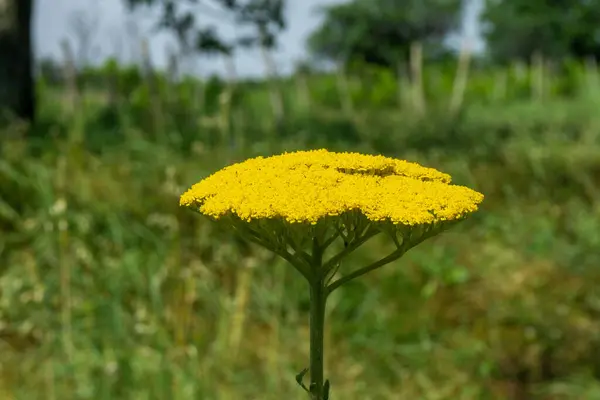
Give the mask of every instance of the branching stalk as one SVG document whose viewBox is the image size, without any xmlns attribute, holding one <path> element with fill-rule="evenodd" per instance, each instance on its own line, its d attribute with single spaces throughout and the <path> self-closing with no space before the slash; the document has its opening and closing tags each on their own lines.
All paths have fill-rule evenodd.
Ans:
<svg viewBox="0 0 600 400">
<path fill-rule="evenodd" d="M 341 260 L 345 258 L 354 251 L 371 238 L 379 233 L 380 231 L 376 229 L 365 231 L 364 235 L 355 240 L 348 244 L 348 246 L 330 259 L 323 265 L 323 269 L 325 274 L 329 273 L 331 269 L 338 265 Z"/>
<path fill-rule="evenodd" d="M 295 257 L 287 251 L 282 250 L 278 249 L 271 245 L 267 242 L 262 239 L 260 235 L 250 229 L 243 226 L 234 224 L 233 227 L 241 234 L 250 241 L 263 247 L 267 249 L 280 256 L 287 261 L 306 279 L 310 281 L 312 279 L 311 272 L 306 265 L 302 264 L 299 259 Z"/>
<path fill-rule="evenodd" d="M 328 295 L 336 289 L 348 282 L 354 279 L 367 273 L 383 266 L 396 260 L 402 256 L 406 251 L 406 250 L 402 248 L 395 251 L 388 256 L 365 267 L 359 269 L 345 276 L 344 276 L 330 284 L 327 288 Z"/>
</svg>

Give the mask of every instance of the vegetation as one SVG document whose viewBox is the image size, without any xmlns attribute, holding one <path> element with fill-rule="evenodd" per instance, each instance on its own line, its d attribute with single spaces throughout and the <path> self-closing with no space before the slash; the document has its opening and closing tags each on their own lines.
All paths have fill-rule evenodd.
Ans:
<svg viewBox="0 0 600 400">
<path fill-rule="evenodd" d="M 518 59 L 528 61 L 538 53 L 554 59 L 562 59 L 572 57 L 579 59 L 589 58 L 597 60 L 600 55 L 600 46 L 597 22 L 600 17 L 600 4 L 599 0 L 583 1 L 564 1 L 512 0 L 506 1 L 486 0 L 486 6 L 481 20 L 486 26 L 485 38 L 489 48 L 490 55 L 495 61 L 508 62 Z"/>
<path fill-rule="evenodd" d="M 194 0 L 176 1 L 172 0 L 122 0 L 131 10 L 145 6 L 158 6 L 161 11 L 161 16 L 157 24 L 158 28 L 167 30 L 174 34 L 186 51 L 198 51 L 202 53 L 214 53 L 231 55 L 238 47 L 261 47 L 272 48 L 276 46 L 278 35 L 285 27 L 284 11 L 285 7 L 285 0 L 212 0 L 208 4 Z M 226 22 L 234 23 L 239 28 L 246 28 L 244 35 L 233 40 L 228 40 L 220 36 L 215 25 L 200 24 L 197 18 L 198 14 L 217 18 L 221 23 Z"/>
<path fill-rule="evenodd" d="M 144 53 L 143 68 L 107 61 L 102 67 L 77 67 L 65 44 L 66 68 L 51 61 L 40 62 L 34 85 L 30 40 L 33 0 L 8 0 L 0 14 L 0 102 L 2 131 L 0 135 L 0 399 L 279 399 L 301 394 L 292 379 L 308 357 L 308 303 L 305 284 L 282 260 L 179 207 L 179 195 L 194 182 L 228 164 L 249 157 L 305 149 L 349 150 L 407 159 L 451 174 L 455 180 L 486 195 L 482 210 L 462 225 L 407 253 L 405 257 L 332 293 L 326 315 L 326 369 L 337 399 L 600 399 L 600 113 L 600 78 L 598 70 L 598 1 L 487 0 L 483 15 L 487 53 L 475 60 L 464 50 L 454 58 L 442 40 L 456 29 L 463 3 L 458 0 L 407 2 L 401 8 L 386 0 L 356 0 L 324 9 L 324 21 L 308 42 L 313 55 L 343 67 L 329 74 L 305 65 L 289 78 L 276 78 L 270 53 L 286 26 L 284 0 L 218 0 L 211 2 L 160 0 L 126 0 L 129 7 L 161 7 L 158 27 L 173 32 L 186 56 L 196 53 L 224 56 L 229 73 L 233 54 L 241 47 L 259 47 L 269 74 L 261 81 L 212 78 L 205 81 L 177 75 L 175 57 L 172 71 L 156 73 Z M 217 11 L 219 19 L 241 26 L 244 36 L 225 41 L 216 28 L 197 23 L 196 14 Z M 375 239 L 345 262 L 347 267 L 369 264 L 392 250 L 388 242 Z"/>
<path fill-rule="evenodd" d="M 104 69 L 83 71 L 74 84 L 38 80 L 39 120 L 35 128 L 16 124 L 2 134 L 0 171 L 0 397 L 8 399 L 279 399 L 301 394 L 291 378 L 305 366 L 297 362 L 308 358 L 308 305 L 305 285 L 282 261 L 178 207 L 178 195 L 192 183 L 231 162 L 252 156 L 302 149 L 358 150 L 413 160 L 451 174 L 455 180 L 487 195 L 481 211 L 457 228 L 410 252 L 402 259 L 342 288 L 330 297 L 326 335 L 328 376 L 339 399 L 600 399 L 600 300 L 597 287 L 600 277 L 600 127 L 598 73 L 578 63 L 565 63 L 561 75 L 544 61 L 535 65 L 473 70 L 462 92 L 456 65 L 424 65 L 422 85 L 396 80 L 393 72 L 375 67 L 341 74 L 298 75 L 271 85 L 253 81 L 230 85 L 216 79 L 205 82 L 146 73 L 108 63 Z M 389 242 L 375 240 L 347 263 L 364 264 L 390 252 Z M 274 87 L 282 93 L 284 119 L 277 119 L 270 92 Z"/>
<path fill-rule="evenodd" d="M 365 63 L 396 68 L 408 58 L 410 46 L 415 42 L 426 43 L 426 53 L 429 59 L 435 59 L 447 54 L 448 50 L 443 43 L 448 34 L 456 32 L 460 25 L 462 0 L 417 0 L 400 2 L 385 0 L 356 0 L 322 7 L 323 21 L 320 26 L 310 37 L 308 43 L 313 54 L 336 62 L 349 63 Z"/>
<path fill-rule="evenodd" d="M 383 0 L 352 0 L 345 3 L 322 8 L 324 20 L 318 29 L 311 34 L 308 44 L 313 56 L 345 66 L 359 64 L 383 66 L 402 73 L 406 60 L 424 52 L 427 60 L 446 61 L 454 57 L 447 44 L 448 34 L 457 33 L 464 11 L 474 3 L 468 0 L 448 0 L 404 1 L 400 8 L 398 2 Z M 598 42 L 598 0 L 568 2 L 562 1 L 486 0 L 484 11 L 480 19 L 484 25 L 487 53 L 480 61 L 485 63 L 498 62 L 505 64 L 517 60 L 529 62 L 533 58 L 548 57 L 559 63 L 572 59 L 597 63 L 600 49 Z M 177 39 L 182 53 L 188 57 L 196 54 L 224 56 L 228 61 L 240 49 L 256 48 L 261 50 L 270 78 L 275 76 L 275 64 L 269 52 L 278 47 L 278 40 L 287 27 L 285 0 L 214 0 L 207 3 L 194 0 L 124 0 L 124 4 L 131 10 L 152 7 L 161 11 L 155 27 L 169 32 Z M 36 116 L 35 86 L 33 77 L 32 20 L 34 0 L 7 0 L 0 14 L 0 55 L 3 67 L 0 71 L 0 84 L 4 89 L 0 101 L 4 119 L 13 116 L 32 123 Z M 80 19 L 75 30 L 81 41 L 82 54 L 88 53 L 91 31 Z M 227 39 L 220 34 L 217 25 L 226 23 L 239 27 L 236 37 Z M 198 15 L 216 18 L 218 24 L 199 23 Z M 277 120 L 280 125 L 282 116 L 279 109 Z M 69 52 L 68 42 L 64 47 L 65 53 Z M 230 61 L 227 70 L 232 70 Z"/>
</svg>

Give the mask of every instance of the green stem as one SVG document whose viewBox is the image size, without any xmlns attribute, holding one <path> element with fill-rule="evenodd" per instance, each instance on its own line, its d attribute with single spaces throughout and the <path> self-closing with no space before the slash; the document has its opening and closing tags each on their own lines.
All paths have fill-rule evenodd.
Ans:
<svg viewBox="0 0 600 400">
<path fill-rule="evenodd" d="M 406 252 L 415 247 L 422 242 L 438 233 L 439 232 L 432 229 L 430 229 L 417 239 L 413 239 L 409 244 L 400 245 L 396 250 L 386 257 L 378 261 L 357 270 L 327 285 L 327 293 L 329 294 L 346 283 L 367 273 L 392 262 L 403 256 Z"/>
<path fill-rule="evenodd" d="M 322 269 L 326 274 L 330 272 L 338 263 L 349 255 L 367 241 L 378 234 L 379 230 L 375 229 L 371 229 L 366 231 L 363 235 L 358 238 L 354 240 L 343 250 L 334 256 L 330 259 L 323 265 Z"/>
<path fill-rule="evenodd" d="M 324 384 L 324 334 L 325 310 L 327 295 L 327 290 L 323 279 L 317 279 L 311 284 L 310 293 L 310 380 L 311 400 L 323 400 L 324 396 L 323 390 Z"/>
<path fill-rule="evenodd" d="M 287 251 L 277 248 L 275 245 L 264 240 L 261 235 L 252 229 L 248 228 L 242 223 L 235 223 L 235 221 L 232 225 L 235 230 L 248 240 L 265 248 L 280 256 L 287 261 L 301 274 L 309 281 L 311 278 L 311 272 L 308 268 L 310 264 L 307 262 L 301 263 L 302 260 L 296 258 Z"/>
<path fill-rule="evenodd" d="M 310 384 L 309 388 L 311 395 L 311 400 L 324 400 L 324 334 L 325 312 L 326 303 L 328 292 L 322 268 L 323 260 L 323 250 L 319 243 L 317 237 L 313 241 L 313 279 L 309 281 L 310 287 L 310 318 L 309 322 L 310 326 Z"/>
<path fill-rule="evenodd" d="M 332 283 L 327 287 L 328 293 L 330 293 L 344 284 L 358 277 L 392 262 L 396 260 L 406 253 L 407 250 L 400 248 L 388 256 L 365 267 L 359 269 L 347 275 L 340 278 Z"/>
</svg>

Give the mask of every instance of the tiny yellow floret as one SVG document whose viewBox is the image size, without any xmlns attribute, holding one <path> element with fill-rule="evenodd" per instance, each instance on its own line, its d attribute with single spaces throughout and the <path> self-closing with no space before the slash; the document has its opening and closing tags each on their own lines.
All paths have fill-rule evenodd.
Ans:
<svg viewBox="0 0 600 400">
<path fill-rule="evenodd" d="M 355 153 L 335 153 L 323 149 L 289 153 L 265 158 L 259 157 L 226 167 L 194 185 L 180 197 L 180 204 L 194 209 L 214 219 L 233 214 L 244 220 L 283 218 L 290 223 L 315 223 L 324 217 L 337 216 L 350 211 L 359 211 L 371 221 L 389 221 L 395 224 L 414 225 L 461 219 L 476 210 L 484 198 L 482 194 L 463 186 L 451 185 L 450 175 L 403 160 Z"/>
</svg>

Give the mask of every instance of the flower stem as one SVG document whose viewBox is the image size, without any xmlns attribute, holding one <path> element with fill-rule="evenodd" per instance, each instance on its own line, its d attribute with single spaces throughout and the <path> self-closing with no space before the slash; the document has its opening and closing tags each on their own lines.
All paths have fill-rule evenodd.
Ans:
<svg viewBox="0 0 600 400">
<path fill-rule="evenodd" d="M 324 333 L 325 311 L 327 292 L 323 279 L 316 279 L 310 286 L 310 384 L 311 400 L 324 400 Z"/>
<path fill-rule="evenodd" d="M 327 284 L 325 280 L 326 275 L 323 270 L 323 249 L 319 244 L 319 240 L 314 237 L 312 255 L 313 279 L 309 280 L 310 290 L 310 363 L 309 367 L 310 373 L 310 384 L 309 389 L 311 396 L 311 400 L 325 400 L 324 385 L 324 330 L 326 301 L 328 296 Z"/>
</svg>

